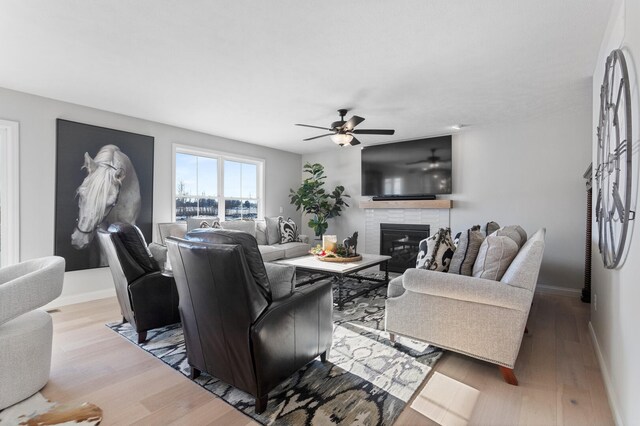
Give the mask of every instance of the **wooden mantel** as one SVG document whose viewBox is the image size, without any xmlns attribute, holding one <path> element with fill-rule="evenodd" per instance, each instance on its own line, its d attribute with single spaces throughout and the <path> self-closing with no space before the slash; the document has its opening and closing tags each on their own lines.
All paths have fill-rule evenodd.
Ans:
<svg viewBox="0 0 640 426">
<path fill-rule="evenodd" d="M 384 209 L 452 209 L 452 200 L 448 199 L 437 199 L 435 200 L 410 200 L 376 201 L 361 201 L 359 207 L 365 209 L 377 209 L 375 208 Z"/>
</svg>

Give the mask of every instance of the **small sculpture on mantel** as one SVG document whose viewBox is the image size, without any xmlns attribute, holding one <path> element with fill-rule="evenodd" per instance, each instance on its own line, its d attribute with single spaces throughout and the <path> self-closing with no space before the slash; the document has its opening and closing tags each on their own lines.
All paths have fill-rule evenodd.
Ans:
<svg viewBox="0 0 640 426">
<path fill-rule="evenodd" d="M 358 232 L 356 231 L 351 237 L 347 237 L 347 238 L 343 240 L 343 245 L 345 248 L 346 256 L 344 257 L 353 257 L 357 256 L 357 250 Z"/>
</svg>

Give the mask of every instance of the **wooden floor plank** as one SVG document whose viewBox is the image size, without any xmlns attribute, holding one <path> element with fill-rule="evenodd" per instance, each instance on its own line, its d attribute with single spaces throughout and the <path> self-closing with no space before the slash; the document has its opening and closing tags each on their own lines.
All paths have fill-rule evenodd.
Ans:
<svg viewBox="0 0 640 426">
<path fill-rule="evenodd" d="M 443 424 L 547 425 L 596 424 L 610 425 L 614 424 L 588 330 L 589 306 L 567 297 L 545 294 L 536 294 L 528 322 L 530 333 L 525 335 L 515 370 L 521 385 L 514 387 L 504 383 L 497 367 L 482 361 L 447 351 L 433 369 L 449 387 L 436 399 L 441 409 L 435 416 Z M 51 377 L 42 394 L 54 401 L 68 403 L 93 402 L 104 410 L 103 425 L 154 424 L 195 425 L 255 425 L 254 421 L 149 354 L 105 327 L 104 323 L 120 321 L 121 315 L 116 299 L 110 298 L 60 308 L 52 314 L 54 321 L 54 342 Z M 397 420 L 397 425 L 430 425 L 438 423 L 408 405 Z M 425 383 L 411 401 L 435 391 Z"/>
</svg>

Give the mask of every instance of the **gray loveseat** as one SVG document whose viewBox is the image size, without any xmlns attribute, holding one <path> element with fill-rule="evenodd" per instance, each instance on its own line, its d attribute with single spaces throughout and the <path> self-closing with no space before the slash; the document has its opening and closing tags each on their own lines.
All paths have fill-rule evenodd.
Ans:
<svg viewBox="0 0 640 426">
<path fill-rule="evenodd" d="M 502 278 L 500 282 L 467 276 L 419 269 L 408 269 L 403 275 L 390 282 L 386 304 L 385 325 L 393 341 L 396 334 L 424 341 L 441 347 L 499 365 L 506 382 L 518 385 L 513 370 L 520 347 L 536 285 L 544 249 L 545 228 L 537 231 L 521 248 Z"/>
</svg>

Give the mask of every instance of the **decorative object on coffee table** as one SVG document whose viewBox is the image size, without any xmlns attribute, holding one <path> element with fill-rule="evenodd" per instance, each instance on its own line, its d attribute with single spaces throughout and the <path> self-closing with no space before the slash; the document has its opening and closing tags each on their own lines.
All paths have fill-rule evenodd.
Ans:
<svg viewBox="0 0 640 426">
<path fill-rule="evenodd" d="M 351 237 L 347 237 L 347 238 L 343 240 L 343 245 L 345 248 L 346 253 L 346 257 L 353 257 L 357 256 L 357 250 L 358 232 L 356 231 Z"/>
<path fill-rule="evenodd" d="M 357 261 L 362 259 L 362 255 L 354 254 L 348 255 L 347 250 L 344 245 L 337 244 L 333 250 L 326 249 L 322 246 L 319 243 L 316 247 L 311 249 L 309 253 L 314 255 L 318 260 L 329 262 L 343 263 L 348 262 L 352 262 Z"/>
<path fill-rule="evenodd" d="M 597 184 L 596 218 L 599 232 L 599 250 L 606 268 L 611 269 L 619 267 L 624 257 L 625 250 L 628 246 L 629 230 L 629 222 L 635 219 L 635 211 L 631 210 L 632 199 L 636 191 L 633 177 L 633 139 L 632 124 L 633 116 L 629 75 L 623 50 L 617 49 L 611 52 L 606 61 L 604 77 L 600 92 L 601 104 L 597 130 L 598 142 L 598 161 L 595 177 Z"/>
<path fill-rule="evenodd" d="M 295 205 L 297 210 L 301 210 L 306 214 L 313 215 L 313 218 L 309 220 L 308 226 L 314 230 L 317 239 L 322 239 L 322 235 L 326 232 L 328 225 L 327 220 L 341 215 L 342 209 L 349 206 L 343 199 L 351 196 L 344 194 L 344 187 L 340 185 L 335 187 L 333 191 L 327 192 L 324 187 L 326 176 L 324 173 L 324 168 L 321 164 L 317 163 L 312 164 L 306 163 L 303 168 L 304 172 L 311 175 L 305 179 L 302 184 L 297 190 L 291 189 L 289 197 L 291 204 Z"/>
<path fill-rule="evenodd" d="M 322 246 L 323 250 L 328 251 L 332 251 L 332 252 L 336 251 L 337 247 L 337 236 L 335 235 L 324 235 L 322 239 Z"/>
</svg>

